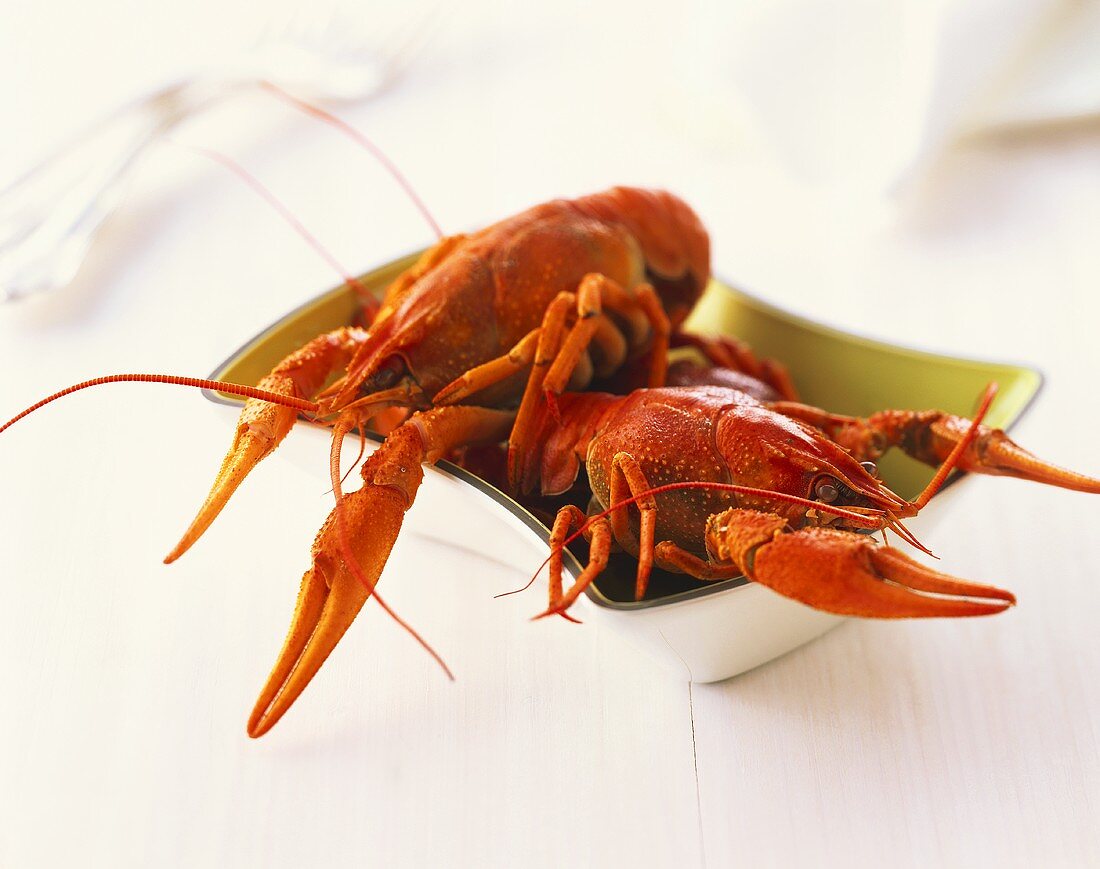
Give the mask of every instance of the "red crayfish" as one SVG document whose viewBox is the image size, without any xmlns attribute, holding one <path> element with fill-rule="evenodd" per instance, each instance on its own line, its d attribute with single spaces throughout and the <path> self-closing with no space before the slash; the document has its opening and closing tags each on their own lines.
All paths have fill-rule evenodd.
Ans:
<svg viewBox="0 0 1100 869">
<path fill-rule="evenodd" d="M 1016 601 L 1010 592 L 949 577 L 857 532 L 888 530 L 923 549 L 900 522 L 917 514 L 953 469 L 1021 478 L 1090 493 L 1100 493 L 1100 481 L 1045 463 L 1015 444 L 1002 431 L 979 424 L 995 392 L 991 387 L 974 422 L 939 411 L 884 411 L 866 419 L 834 415 L 793 401 L 767 400 L 728 386 L 699 385 L 699 381 L 727 382 L 738 374 L 715 369 L 689 375 L 698 385 L 637 391 L 626 396 L 592 393 L 562 395 L 557 418 L 547 410 L 539 417 L 539 449 L 525 453 L 520 483 L 522 493 L 560 494 L 572 488 L 583 467 L 592 496 L 589 518 L 571 503 L 558 510 L 551 537 L 549 614 L 563 613 L 606 566 L 613 544 L 638 558 L 636 596 L 643 597 L 653 565 L 704 580 L 720 580 L 742 575 L 812 607 L 838 614 L 882 618 L 983 615 L 1000 612 Z M 876 461 L 892 446 L 940 470 L 921 495 L 909 502 L 891 491 L 876 474 Z M 589 562 L 568 591 L 562 588 L 562 549 L 574 529 L 582 529 L 590 541 Z M 770 391 L 760 383 L 753 391 L 766 397 Z"/>
</svg>

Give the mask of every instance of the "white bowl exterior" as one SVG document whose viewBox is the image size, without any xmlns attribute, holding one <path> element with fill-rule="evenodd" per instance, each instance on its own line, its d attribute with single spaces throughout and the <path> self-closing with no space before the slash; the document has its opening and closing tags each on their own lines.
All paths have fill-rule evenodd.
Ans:
<svg viewBox="0 0 1100 869">
<path fill-rule="evenodd" d="M 579 600 L 585 620 L 598 621 L 623 634 L 630 642 L 656 659 L 673 672 L 693 682 L 715 682 L 735 676 L 797 648 L 833 628 L 842 621 L 841 617 L 821 612 L 783 597 L 763 586 L 750 583 L 724 591 L 663 605 L 629 610 L 606 608 L 586 598 Z"/>
</svg>

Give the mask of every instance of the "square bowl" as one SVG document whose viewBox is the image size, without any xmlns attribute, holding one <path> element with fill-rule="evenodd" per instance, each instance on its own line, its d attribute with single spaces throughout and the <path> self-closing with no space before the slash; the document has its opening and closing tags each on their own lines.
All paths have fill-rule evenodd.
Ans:
<svg viewBox="0 0 1100 869">
<path fill-rule="evenodd" d="M 939 408 L 965 416 L 971 412 L 976 397 L 991 380 L 1001 388 L 986 421 L 1006 429 L 1023 414 L 1041 387 L 1042 376 L 1032 368 L 937 355 L 860 337 L 789 314 L 714 278 L 685 326 L 692 332 L 732 335 L 750 344 L 758 353 L 779 358 L 787 365 L 804 401 L 837 413 L 864 416 L 885 408 Z M 602 622 L 690 681 L 711 682 L 734 676 L 796 648 L 830 629 L 843 620 L 783 597 L 743 577 L 709 584 L 655 570 L 648 596 L 639 602 L 632 599 L 634 562 L 621 555 L 578 603 L 588 619 Z M 319 334 L 353 322 L 357 312 L 357 298 L 346 285 L 327 291 L 288 314 L 244 345 L 213 372 L 210 378 L 254 385 L 285 355 Z M 437 471 L 468 486 L 471 497 L 484 497 L 517 532 L 548 544 L 549 528 L 528 510 L 489 484 L 448 462 L 439 462 Z M 904 497 L 914 497 L 932 477 L 933 470 L 894 450 L 878 464 L 888 486 Z M 379 294 L 420 255 L 412 253 L 359 277 L 360 286 Z M 434 523 L 437 538 L 468 531 L 459 522 Z M 240 398 L 208 390 L 207 396 L 218 403 L 240 405 Z M 564 566 L 575 577 L 581 570 L 575 553 L 567 553 Z M 941 508 L 934 498 L 922 516 Z M 450 540 L 460 546 L 469 537 Z"/>
</svg>

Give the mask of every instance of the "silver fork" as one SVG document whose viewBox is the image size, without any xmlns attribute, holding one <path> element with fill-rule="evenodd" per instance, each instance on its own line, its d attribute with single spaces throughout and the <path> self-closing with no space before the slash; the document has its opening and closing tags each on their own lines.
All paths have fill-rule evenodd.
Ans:
<svg viewBox="0 0 1100 869">
<path fill-rule="evenodd" d="M 305 99 L 339 101 L 362 99 L 387 87 L 401 73 L 424 42 L 435 19 L 433 2 L 408 4 L 420 13 L 372 30 L 372 41 L 367 45 L 348 34 L 363 30 L 332 12 L 320 17 L 299 12 L 267 32 L 249 52 L 215 69 L 199 72 L 146 94 L 91 125 L 0 193 L 0 300 L 10 301 L 64 286 L 74 277 L 103 221 L 118 207 L 128 176 L 146 149 L 176 125 L 198 112 L 267 80 Z"/>
</svg>

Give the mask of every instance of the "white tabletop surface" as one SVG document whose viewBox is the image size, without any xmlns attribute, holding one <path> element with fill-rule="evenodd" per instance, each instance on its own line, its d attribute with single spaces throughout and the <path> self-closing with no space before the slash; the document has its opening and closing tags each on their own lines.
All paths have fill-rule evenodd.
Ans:
<svg viewBox="0 0 1100 869">
<path fill-rule="evenodd" d="M 374 607 L 369 607 L 297 706 L 264 740 L 248 740 L 243 722 L 282 640 L 314 531 L 330 507 L 324 439 L 296 435 L 251 478 L 206 537 L 175 566 L 160 562 L 203 496 L 229 439 L 232 415 L 179 387 L 113 386 L 71 397 L 0 437 L 0 866 L 585 866 L 870 865 L 1077 865 L 1100 861 L 1100 603 L 1096 498 L 1007 480 L 973 480 L 952 495 L 925 536 L 952 573 L 1013 588 L 1021 604 L 996 619 L 845 624 L 823 638 L 733 681 L 694 687 L 658 669 L 615 635 L 555 620 L 529 624 L 541 594 L 491 599 L 526 579 L 539 557 L 501 563 L 502 531 L 487 514 L 484 534 L 457 551 L 429 539 L 449 503 L 439 478 L 429 477 L 384 579 L 389 601 L 440 648 L 459 677 L 453 685 Z M 714 98 L 694 99 L 663 69 L 646 22 L 586 28 L 583 3 L 534 24 L 501 6 L 476 38 L 437 42 L 390 93 L 342 113 L 389 150 L 449 231 L 474 227 L 540 200 L 625 182 L 668 187 L 694 203 L 713 233 L 716 271 L 786 308 L 866 334 L 957 354 L 1032 362 L 1048 376 L 1040 398 L 1015 435 L 1043 457 L 1099 474 L 1100 135 L 1088 127 L 972 144 L 939 162 L 919 194 L 870 218 L 839 191 L 799 186 Z M 168 144 L 151 154 L 123 211 L 110 223 L 74 285 L 55 295 L 0 309 L 0 418 L 57 388 L 101 373 L 137 370 L 203 375 L 244 340 L 336 279 L 237 178 Z M 78 122 L 246 32 L 250 8 L 200 3 L 192 10 L 113 2 L 18 7 L 1 33 L 0 176 L 9 177 Z M 231 152 L 267 182 L 351 269 L 362 270 L 431 241 L 426 228 L 384 173 L 334 132 L 256 94 L 190 126 L 176 138 Z"/>
</svg>

